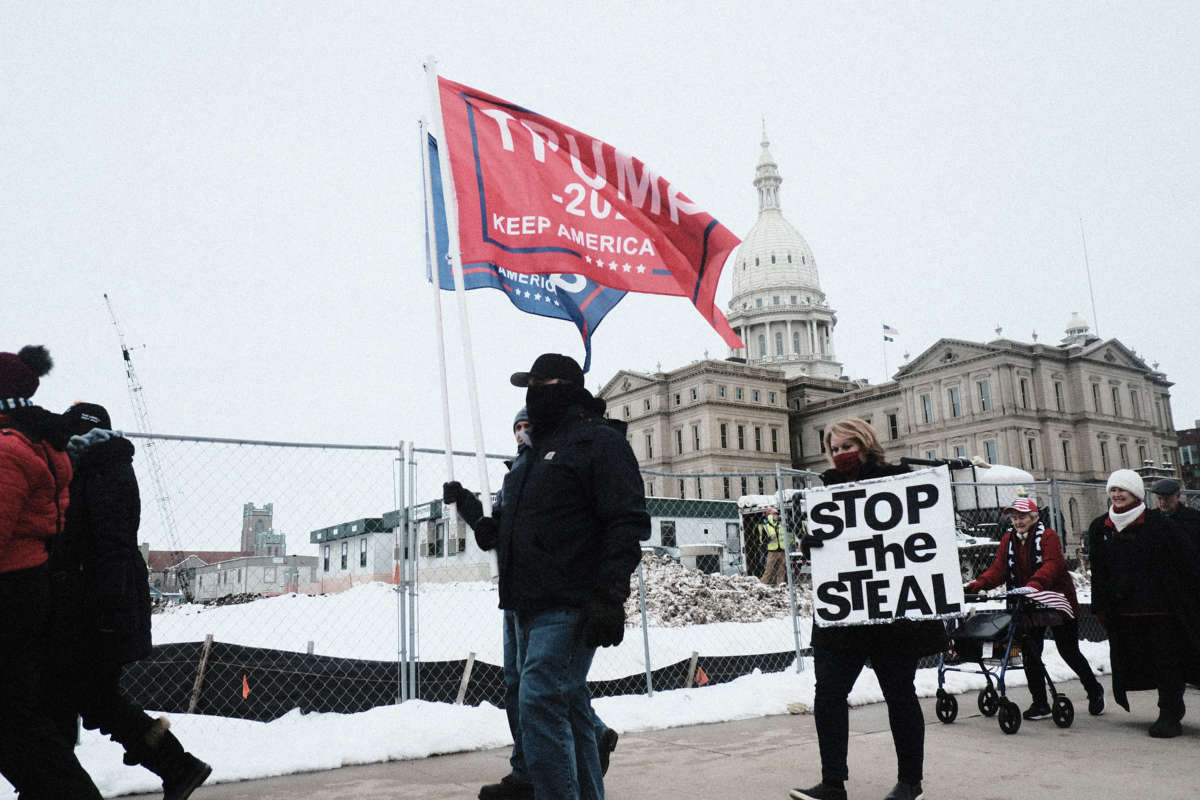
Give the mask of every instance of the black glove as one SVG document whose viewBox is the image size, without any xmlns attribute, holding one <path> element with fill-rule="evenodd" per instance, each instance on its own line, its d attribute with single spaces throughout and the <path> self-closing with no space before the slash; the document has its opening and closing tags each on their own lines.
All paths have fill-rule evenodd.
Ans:
<svg viewBox="0 0 1200 800">
<path fill-rule="evenodd" d="M 495 547 L 498 537 L 498 526 L 495 520 L 491 517 L 483 516 L 478 519 L 473 527 L 475 540 L 480 549 L 487 551 Z"/>
<path fill-rule="evenodd" d="M 824 539 L 804 533 L 800 538 L 802 545 L 808 548 L 819 547 L 823 547 Z"/>
<path fill-rule="evenodd" d="M 625 620 L 624 604 L 605 596 L 595 595 L 586 602 L 583 611 L 583 617 L 585 644 L 589 647 L 602 647 L 619 645 L 623 639 Z"/>
<path fill-rule="evenodd" d="M 475 524 L 483 515 L 482 503 L 474 494 L 467 490 L 457 481 L 451 481 L 443 484 L 443 504 L 454 504 L 463 520 L 474 529 Z"/>
</svg>

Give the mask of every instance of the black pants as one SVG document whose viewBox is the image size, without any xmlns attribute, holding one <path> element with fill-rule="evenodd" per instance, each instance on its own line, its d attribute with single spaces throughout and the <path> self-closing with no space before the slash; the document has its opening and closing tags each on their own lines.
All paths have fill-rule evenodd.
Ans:
<svg viewBox="0 0 1200 800">
<path fill-rule="evenodd" d="M 77 718 L 82 717 L 82 725 L 89 730 L 98 730 L 129 750 L 144 738 L 154 721 L 119 688 L 120 666 L 111 664 L 96 664 L 88 671 L 58 672 L 52 685 L 59 690 L 47 693 L 43 701 L 47 713 L 60 735 L 71 741 L 75 735 Z"/>
<path fill-rule="evenodd" d="M 1078 620 L 1069 619 L 1064 622 L 1049 628 L 1061 657 L 1080 679 L 1089 697 L 1102 689 L 1085 657 L 1080 652 L 1078 641 Z M 1034 704 L 1047 704 L 1045 677 L 1045 670 L 1042 658 L 1046 627 L 1039 626 L 1022 633 L 1021 644 L 1023 661 L 1030 694 Z"/>
<path fill-rule="evenodd" d="M 76 758 L 70 743 L 59 735 L 39 702 L 39 672 L 45 640 L 49 592 L 48 578 L 44 567 L 0 573 L 0 747 L 0 772 L 18 789 L 20 800 L 100 800 L 100 794 Z"/>
<path fill-rule="evenodd" d="M 814 714 L 819 743 L 823 779 L 846 781 L 849 775 L 847 760 L 849 724 L 847 698 L 867 660 L 867 656 L 845 651 L 817 648 L 814 652 L 816 680 Z M 888 709 L 889 721 L 898 764 L 898 779 L 908 783 L 919 783 L 922 779 L 925 723 L 914 685 L 918 657 L 886 654 L 871 654 L 870 660 L 884 694 Z"/>
<path fill-rule="evenodd" d="M 142 749 L 143 740 L 154 720 L 121 691 L 119 684 L 122 666 L 114 660 L 114 648 L 86 621 L 85 602 L 78 573 L 52 572 L 51 580 L 50 656 L 43 667 L 42 704 L 59 733 L 69 741 L 74 741 L 79 716 L 86 728 L 108 735 L 128 751 Z"/>
</svg>

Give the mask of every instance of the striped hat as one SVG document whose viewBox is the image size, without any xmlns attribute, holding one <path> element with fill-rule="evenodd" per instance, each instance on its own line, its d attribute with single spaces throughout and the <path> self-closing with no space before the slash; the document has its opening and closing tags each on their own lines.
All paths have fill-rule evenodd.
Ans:
<svg viewBox="0 0 1200 800">
<path fill-rule="evenodd" d="M 1017 496 L 1010 505 L 1003 509 L 1003 513 L 1027 513 L 1038 514 L 1038 506 L 1034 500 L 1026 496 Z"/>
</svg>

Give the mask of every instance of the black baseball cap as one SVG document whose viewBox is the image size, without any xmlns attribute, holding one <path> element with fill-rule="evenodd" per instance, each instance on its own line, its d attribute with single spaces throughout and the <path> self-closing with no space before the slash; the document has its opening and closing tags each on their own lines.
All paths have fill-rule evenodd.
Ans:
<svg viewBox="0 0 1200 800">
<path fill-rule="evenodd" d="M 83 402 L 76 402 L 63 415 L 64 422 L 69 435 L 73 436 L 85 434 L 94 428 L 111 429 L 112 425 L 109 414 L 105 408 L 98 404 Z"/>
<path fill-rule="evenodd" d="M 544 353 L 538 357 L 527 372 L 517 372 L 512 374 L 510 381 L 513 386 L 522 387 L 528 387 L 530 378 L 549 379 L 561 379 L 575 384 L 582 387 L 584 383 L 584 376 L 582 368 L 572 357 L 555 353 Z"/>
</svg>

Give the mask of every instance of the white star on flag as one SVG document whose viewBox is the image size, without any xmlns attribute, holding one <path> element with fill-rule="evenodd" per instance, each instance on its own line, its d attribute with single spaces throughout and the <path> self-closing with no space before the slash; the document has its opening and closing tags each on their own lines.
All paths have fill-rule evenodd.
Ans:
<svg viewBox="0 0 1200 800">
<path fill-rule="evenodd" d="M 643 274 L 645 271 L 645 266 L 641 264 L 637 265 L 636 269 L 639 274 Z"/>
<path fill-rule="evenodd" d="M 610 268 L 611 270 L 615 270 L 618 266 L 617 262 L 613 261 L 610 261 L 609 264 L 610 264 Z"/>
<path fill-rule="evenodd" d="M 626 272 L 630 272 L 631 270 L 631 266 L 628 262 L 623 265 L 623 271 Z"/>
<path fill-rule="evenodd" d="M 543 296 L 539 293 L 538 293 L 534 295 L 534 299 L 537 300 L 541 300 Z"/>
</svg>

